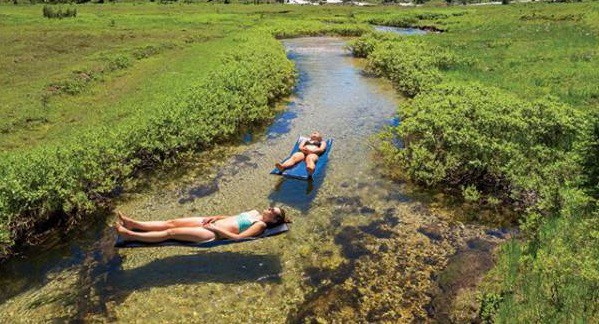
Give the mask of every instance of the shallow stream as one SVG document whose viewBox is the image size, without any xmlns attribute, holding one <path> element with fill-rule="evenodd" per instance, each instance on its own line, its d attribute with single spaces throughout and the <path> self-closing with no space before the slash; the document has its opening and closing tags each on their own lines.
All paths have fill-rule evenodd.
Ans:
<svg viewBox="0 0 599 324">
<path fill-rule="evenodd" d="M 76 319 L 107 321 L 132 321 L 265 322 L 299 321 L 308 316 L 319 317 L 324 305 L 336 303 L 331 289 L 357 275 L 352 264 L 369 262 L 368 253 L 355 247 L 392 239 L 408 254 L 426 253 L 430 259 L 406 258 L 404 271 L 408 277 L 411 272 L 425 274 L 403 284 L 406 292 L 422 294 L 422 298 L 403 303 L 406 314 L 412 314 L 412 319 L 434 318 L 454 291 L 445 292 L 435 279 L 456 251 L 482 245 L 489 256 L 490 247 L 505 236 L 476 225 L 465 225 L 434 213 L 422 204 L 404 195 L 402 186 L 385 178 L 377 169 L 371 138 L 380 128 L 393 122 L 399 100 L 393 88 L 383 80 L 364 76 L 359 63 L 344 49 L 345 39 L 317 37 L 284 40 L 290 58 L 295 61 L 300 76 L 294 95 L 270 127 L 246 134 L 244 143 L 220 148 L 202 155 L 186 169 L 171 173 L 135 193 L 128 193 L 116 203 L 118 209 L 140 220 L 165 219 L 189 215 L 235 214 L 250 209 L 263 209 L 271 205 L 284 206 L 295 221 L 287 234 L 251 242 L 206 249 L 171 247 L 115 250 L 113 233 L 106 224 L 92 226 L 71 238 L 61 237 L 48 250 L 29 253 L 2 266 L 0 284 L 4 287 L 0 297 L 0 322 Z M 335 141 L 326 171 L 312 182 L 286 179 L 268 174 L 275 161 L 286 156 L 299 135 L 307 134 L 316 129 Z M 360 304 L 343 305 L 358 312 Z M 390 234 L 381 234 L 381 226 L 387 228 Z"/>
</svg>

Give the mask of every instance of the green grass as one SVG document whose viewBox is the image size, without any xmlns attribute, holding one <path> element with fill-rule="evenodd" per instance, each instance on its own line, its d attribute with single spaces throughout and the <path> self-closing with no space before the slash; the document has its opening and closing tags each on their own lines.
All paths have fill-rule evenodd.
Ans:
<svg viewBox="0 0 599 324">
<path fill-rule="evenodd" d="M 596 108 L 599 104 L 599 76 L 596 72 L 599 38 L 599 14 L 595 3 L 561 6 L 558 11 L 552 4 L 527 5 L 521 4 L 499 9 L 491 8 L 482 8 L 477 11 L 477 17 L 451 17 L 442 23 L 450 32 L 435 38 L 432 42 L 449 49 L 464 60 L 464 65 L 448 73 L 450 79 L 463 80 L 475 80 L 507 90 L 525 99 L 533 99 L 546 95 L 558 96 L 563 102 L 586 108 Z M 499 10 L 502 14 L 492 14 Z"/>
<path fill-rule="evenodd" d="M 597 213 L 588 212 L 586 217 L 580 217 L 581 213 L 565 217 L 551 219 L 539 229 L 537 239 L 525 243 L 516 241 L 509 242 L 503 246 L 498 264 L 487 276 L 488 278 L 483 284 L 482 302 L 488 306 L 480 311 L 487 321 L 502 323 L 525 322 L 548 322 L 557 323 L 572 322 L 591 323 L 597 321 L 597 305 L 599 286 L 599 251 L 593 243 L 597 241 L 599 231 L 596 220 Z"/>
<path fill-rule="evenodd" d="M 23 7 L 3 6 L 5 15 L 9 17 L 0 29 L 0 37 L 3 55 L 0 61 L 0 68 L 5 71 L 0 77 L 0 83 L 10 85 L 0 90 L 0 94 L 4 99 L 0 107 L 0 130 L 4 132 L 0 140 L 0 148 L 7 150 L 64 138 L 70 135 L 75 130 L 114 121 L 153 102 L 160 102 L 173 93 L 184 91 L 188 84 L 206 74 L 225 48 L 233 45 L 218 43 L 218 39 L 240 28 L 229 16 L 222 17 L 209 14 L 190 15 L 176 20 L 171 16 L 193 11 L 188 7 L 145 6 L 143 13 L 134 11 L 133 5 L 103 7 L 80 6 L 77 19 L 55 21 L 42 18 L 39 6 Z M 74 71 L 97 71 L 106 70 L 82 89 L 80 95 L 54 94 L 47 89 L 53 84 L 72 80 Z M 129 57 L 130 67 L 110 71 L 107 67 L 114 58 L 119 56 Z M 146 51 L 148 47 L 155 48 L 157 53 Z M 218 24 L 219 28 L 211 28 L 212 24 Z M 163 14 L 165 10 L 171 14 Z"/>
</svg>

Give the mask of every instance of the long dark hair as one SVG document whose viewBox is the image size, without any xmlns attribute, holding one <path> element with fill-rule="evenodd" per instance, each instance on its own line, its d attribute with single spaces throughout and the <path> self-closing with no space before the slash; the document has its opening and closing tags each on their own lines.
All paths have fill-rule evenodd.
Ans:
<svg viewBox="0 0 599 324">
<path fill-rule="evenodd" d="M 282 208 L 278 207 L 280 211 L 280 212 L 275 218 L 275 222 L 271 224 L 267 224 L 269 228 L 271 227 L 275 227 L 285 223 L 292 223 L 292 221 L 288 216 L 287 218 L 286 211 Z"/>
</svg>

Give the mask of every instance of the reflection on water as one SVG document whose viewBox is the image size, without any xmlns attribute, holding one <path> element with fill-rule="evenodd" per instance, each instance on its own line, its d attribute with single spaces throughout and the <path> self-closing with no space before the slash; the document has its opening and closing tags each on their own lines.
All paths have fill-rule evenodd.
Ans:
<svg viewBox="0 0 599 324">
<path fill-rule="evenodd" d="M 408 36 L 413 35 L 423 35 L 429 33 L 425 30 L 414 28 L 406 28 L 387 26 L 382 26 L 376 25 L 378 26 L 374 26 L 375 31 L 386 32 L 390 32 Z"/>
</svg>

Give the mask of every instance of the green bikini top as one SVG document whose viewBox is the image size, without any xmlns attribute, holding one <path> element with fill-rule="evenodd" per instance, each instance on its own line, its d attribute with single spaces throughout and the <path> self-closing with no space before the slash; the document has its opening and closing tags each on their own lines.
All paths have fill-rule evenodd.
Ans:
<svg viewBox="0 0 599 324">
<path fill-rule="evenodd" d="M 239 233 L 241 233 L 248 229 L 251 225 L 257 221 L 247 213 L 245 212 L 236 216 L 236 218 L 238 225 L 239 229 Z"/>
</svg>

